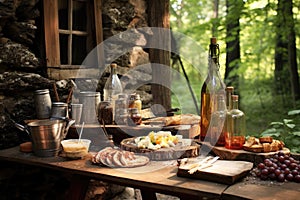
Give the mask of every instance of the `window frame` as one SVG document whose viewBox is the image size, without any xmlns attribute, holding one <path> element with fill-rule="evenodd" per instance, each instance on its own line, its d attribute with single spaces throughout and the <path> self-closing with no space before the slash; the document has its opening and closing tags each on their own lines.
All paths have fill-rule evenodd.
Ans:
<svg viewBox="0 0 300 200">
<path fill-rule="evenodd" d="M 91 78 L 95 77 L 98 73 L 98 68 L 93 68 L 85 67 L 81 65 L 77 65 L 71 64 L 70 59 L 71 58 L 70 53 L 73 53 L 68 50 L 68 64 L 61 64 L 59 34 L 62 33 L 66 33 L 66 31 L 59 28 L 58 5 L 58 0 L 43 0 L 44 18 L 44 24 L 45 46 L 46 61 L 47 71 L 48 77 L 52 79 L 58 80 L 74 78 Z M 102 0 L 89 0 L 93 3 L 94 16 L 95 38 L 96 44 L 100 44 L 103 40 L 102 21 Z M 72 48 L 69 40 L 68 48 Z M 76 34 L 83 34 L 83 32 L 78 32 L 77 30 Z"/>
</svg>

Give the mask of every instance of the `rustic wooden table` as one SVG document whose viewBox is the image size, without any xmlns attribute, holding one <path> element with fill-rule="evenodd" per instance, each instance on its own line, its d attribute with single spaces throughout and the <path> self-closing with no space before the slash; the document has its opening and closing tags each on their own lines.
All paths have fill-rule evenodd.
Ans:
<svg viewBox="0 0 300 200">
<path fill-rule="evenodd" d="M 177 168 L 174 164 L 167 164 L 161 160 L 161 169 L 152 170 L 147 166 L 125 170 L 123 169 L 116 169 L 104 167 L 92 164 L 88 155 L 85 159 L 77 160 L 71 160 L 61 157 L 51 157 L 47 158 L 37 157 L 31 153 L 23 153 L 19 151 L 19 147 L 0 150 L 0 161 L 5 161 L 41 167 L 68 173 L 74 177 L 74 181 L 71 182 L 75 192 L 71 193 L 70 199 L 81 199 L 85 194 L 87 182 L 91 179 L 96 179 L 121 185 L 140 189 L 142 193 L 143 199 L 155 199 L 155 193 L 161 193 L 176 196 L 182 199 L 269 199 L 298 199 L 300 195 L 300 188 L 298 183 L 287 182 L 280 184 L 257 184 L 251 181 L 244 181 L 231 185 L 221 184 L 212 182 L 179 177 L 176 176 Z M 153 166 L 158 164 L 151 163 Z"/>
</svg>

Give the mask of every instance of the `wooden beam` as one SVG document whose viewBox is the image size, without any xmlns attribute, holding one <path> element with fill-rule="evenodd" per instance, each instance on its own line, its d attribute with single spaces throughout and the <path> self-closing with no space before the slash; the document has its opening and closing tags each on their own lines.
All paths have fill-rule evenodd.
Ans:
<svg viewBox="0 0 300 200">
<path fill-rule="evenodd" d="M 99 48 L 102 47 L 98 44 L 101 44 L 103 41 L 103 37 L 102 20 L 102 0 L 94 0 L 94 6 L 95 20 L 96 38 L 97 48 L 98 66 L 103 66 L 104 64 L 104 52 L 103 48 Z"/>
<path fill-rule="evenodd" d="M 55 80 L 71 79 L 82 78 L 90 78 L 99 79 L 99 69 L 97 68 L 75 68 L 74 66 L 68 67 L 70 68 L 63 66 L 65 67 L 58 68 L 54 68 L 48 67 L 47 72 L 49 76 L 50 77 Z"/>
<path fill-rule="evenodd" d="M 152 86 L 153 104 L 159 104 L 163 106 L 167 110 L 171 110 L 171 75 L 170 70 L 162 70 L 158 67 L 153 67 L 152 72 L 152 78 L 154 83 L 160 83 L 163 76 L 165 86 L 157 84 L 153 84 Z M 149 21 L 148 22 L 150 27 L 158 27 L 170 29 L 169 12 L 169 7 L 170 3 L 169 0 L 148 0 L 148 17 Z M 152 42 L 157 42 L 158 39 L 160 44 L 162 44 L 162 47 L 167 47 L 169 51 L 157 49 L 149 49 L 149 58 L 151 63 L 156 63 L 167 66 L 170 66 L 170 61 L 171 39 L 170 34 L 167 35 L 165 31 L 161 30 L 163 31 L 159 31 L 158 35 L 152 38 Z"/>
<path fill-rule="evenodd" d="M 56 0 L 45 0 L 43 1 L 44 5 L 44 19 L 45 39 L 45 40 L 46 62 L 47 66 L 60 66 L 60 53 L 59 44 L 58 23 L 58 1 Z"/>
</svg>

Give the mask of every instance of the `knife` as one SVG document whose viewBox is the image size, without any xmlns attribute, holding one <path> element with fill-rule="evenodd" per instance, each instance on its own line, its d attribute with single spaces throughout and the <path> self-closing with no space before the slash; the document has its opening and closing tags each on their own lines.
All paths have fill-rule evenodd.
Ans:
<svg viewBox="0 0 300 200">
<path fill-rule="evenodd" d="M 214 164 L 212 163 L 214 163 L 220 158 L 217 156 L 213 158 L 209 157 L 206 157 L 208 158 L 199 163 L 197 167 L 193 168 L 188 171 L 190 175 L 191 174 L 195 173 L 195 172 L 200 170 L 203 169 L 210 167 Z"/>
</svg>

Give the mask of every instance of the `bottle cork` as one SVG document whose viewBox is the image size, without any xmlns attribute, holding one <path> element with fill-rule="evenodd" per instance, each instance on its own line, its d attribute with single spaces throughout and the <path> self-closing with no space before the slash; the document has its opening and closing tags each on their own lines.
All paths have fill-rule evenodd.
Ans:
<svg viewBox="0 0 300 200">
<path fill-rule="evenodd" d="M 232 100 L 234 101 L 238 101 L 238 95 L 232 95 Z"/>
</svg>

